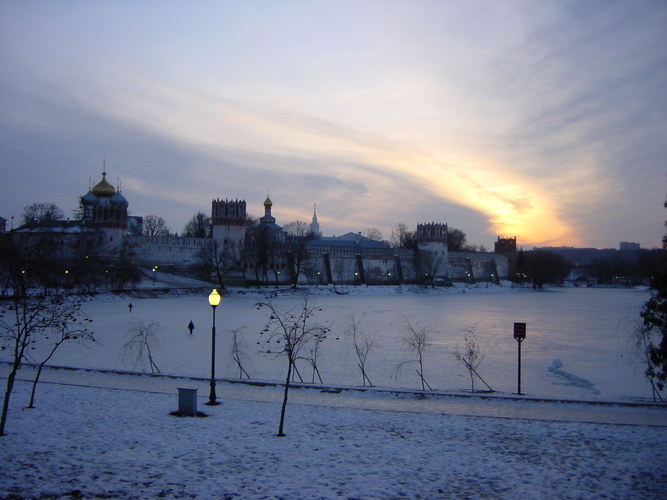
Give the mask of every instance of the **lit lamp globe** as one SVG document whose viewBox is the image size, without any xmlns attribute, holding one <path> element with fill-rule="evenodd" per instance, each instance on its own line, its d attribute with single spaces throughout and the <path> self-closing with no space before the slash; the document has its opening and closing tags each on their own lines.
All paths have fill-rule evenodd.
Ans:
<svg viewBox="0 0 667 500">
<path fill-rule="evenodd" d="M 220 294 L 218 293 L 216 289 L 213 289 L 213 290 L 209 296 L 209 304 L 214 308 L 220 304 L 221 298 Z"/>
</svg>

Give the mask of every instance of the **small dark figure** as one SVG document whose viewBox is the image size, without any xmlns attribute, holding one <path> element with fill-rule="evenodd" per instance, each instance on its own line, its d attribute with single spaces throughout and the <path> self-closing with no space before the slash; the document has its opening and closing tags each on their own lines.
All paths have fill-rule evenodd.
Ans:
<svg viewBox="0 0 667 500">
<path fill-rule="evenodd" d="M 130 313 L 131 313 L 133 306 L 133 304 L 131 303 L 128 304 L 128 309 Z"/>
<path fill-rule="evenodd" d="M 193 323 L 194 322 L 190 321 L 187 328 L 188 328 L 191 335 L 192 335 L 194 328 L 195 328 Z"/>
</svg>

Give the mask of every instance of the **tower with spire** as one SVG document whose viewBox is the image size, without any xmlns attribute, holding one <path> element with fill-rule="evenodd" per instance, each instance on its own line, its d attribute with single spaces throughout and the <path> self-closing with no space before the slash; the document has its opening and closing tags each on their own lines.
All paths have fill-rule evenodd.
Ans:
<svg viewBox="0 0 667 500">
<path fill-rule="evenodd" d="M 263 204 L 265 211 L 264 216 L 261 217 L 258 225 L 257 230 L 263 233 L 267 242 L 283 241 L 284 239 L 283 228 L 277 224 L 275 217 L 273 217 L 271 212 L 273 203 L 268 194 Z"/>
<path fill-rule="evenodd" d="M 314 208 L 312 220 L 310 226 L 310 233 L 312 233 L 316 238 L 320 238 L 322 235 L 320 230 L 320 226 L 318 222 L 316 211 L 316 204 L 314 204 Z"/>
</svg>

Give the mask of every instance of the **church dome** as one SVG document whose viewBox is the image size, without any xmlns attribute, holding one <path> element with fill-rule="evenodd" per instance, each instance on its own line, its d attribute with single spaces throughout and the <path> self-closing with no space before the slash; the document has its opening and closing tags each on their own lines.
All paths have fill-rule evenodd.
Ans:
<svg viewBox="0 0 667 500">
<path fill-rule="evenodd" d="M 84 206 L 88 206 L 96 204 L 97 198 L 90 190 L 85 195 L 81 197 L 81 202 Z"/>
<path fill-rule="evenodd" d="M 116 192 L 112 197 L 111 195 L 110 202 L 111 204 L 116 206 L 127 207 L 128 203 L 126 199 L 120 192 Z"/>
<path fill-rule="evenodd" d="M 110 183 L 106 179 L 106 172 L 102 172 L 102 180 L 92 188 L 92 194 L 98 197 L 109 197 L 115 194 L 117 192 Z"/>
<path fill-rule="evenodd" d="M 263 204 L 266 207 L 270 207 L 272 206 L 272 202 L 267 194 L 267 197 Z"/>
</svg>

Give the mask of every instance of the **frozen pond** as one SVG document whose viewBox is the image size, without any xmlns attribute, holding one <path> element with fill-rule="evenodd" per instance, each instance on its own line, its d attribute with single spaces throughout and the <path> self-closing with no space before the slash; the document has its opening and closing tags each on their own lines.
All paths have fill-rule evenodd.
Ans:
<svg viewBox="0 0 667 500">
<path fill-rule="evenodd" d="M 334 333 L 321 345 L 318 355 L 318 367 L 325 384 L 358 386 L 363 382 L 349 334 L 351 314 L 355 317 L 363 334 L 375 341 L 367 362 L 368 376 L 376 386 L 421 389 L 415 363 L 399 364 L 414 357 L 405 347 L 406 321 L 427 328 L 431 345 L 425 359 L 425 376 L 432 389 L 448 391 L 470 391 L 470 380 L 466 369 L 453 355 L 463 348 L 464 330 L 475 326 L 480 347 L 485 356 L 477 371 L 495 391 L 509 393 L 517 391 L 517 345 L 512 336 L 514 322 L 527 322 L 527 336 L 522 345 L 522 392 L 531 396 L 594 400 L 624 400 L 651 397 L 650 388 L 643 375 L 644 367 L 633 351 L 635 327 L 639 319 L 640 306 L 650 297 L 647 290 L 614 289 L 551 288 L 541 292 L 505 287 L 487 289 L 452 290 L 421 293 L 397 292 L 378 294 L 360 289 L 345 295 L 324 294 L 314 297 L 321 310 L 316 321 L 329 323 Z M 205 296 L 186 295 L 147 299 L 102 296 L 87 305 L 99 343 L 85 348 L 72 345 L 63 347 L 50 364 L 92 368 L 131 369 L 121 352 L 131 318 L 159 322 L 159 341 L 154 349 L 156 362 L 162 373 L 206 377 L 210 375 L 211 309 Z M 266 321 L 266 312 L 257 310 L 254 303 L 265 299 L 260 293 L 225 296 L 216 313 L 216 377 L 238 378 L 238 372 L 231 358 L 231 330 L 237 330 L 245 357 L 244 366 L 253 379 L 280 381 L 284 375 L 284 360 L 258 353 L 260 333 Z M 272 298 L 276 305 L 286 308 L 299 304 L 300 299 L 295 297 Z M 304 360 L 298 367 L 305 381 L 311 381 L 312 370 Z M 191 319 L 196 326 L 191 336 L 186 327 Z M 127 304 L 130 299 L 135 307 L 128 313 Z"/>
</svg>

